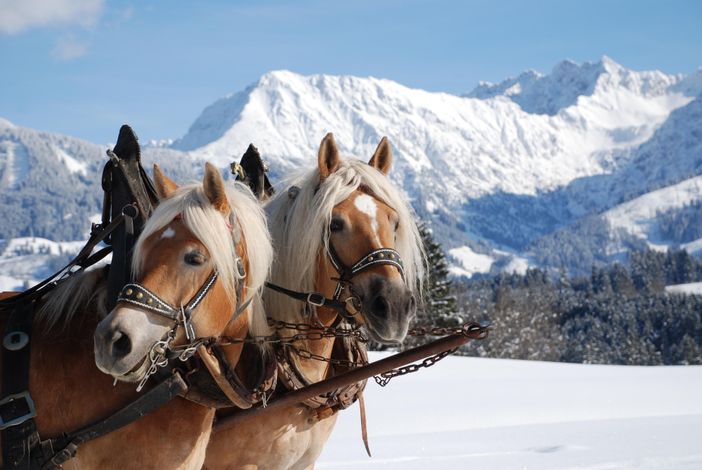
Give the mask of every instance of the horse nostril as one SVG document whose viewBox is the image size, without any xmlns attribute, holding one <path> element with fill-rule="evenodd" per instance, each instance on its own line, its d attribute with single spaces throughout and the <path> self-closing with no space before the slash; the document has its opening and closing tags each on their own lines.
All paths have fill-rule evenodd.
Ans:
<svg viewBox="0 0 702 470">
<path fill-rule="evenodd" d="M 390 310 L 390 306 L 386 298 L 382 295 L 378 295 L 373 299 L 372 306 L 372 310 L 376 316 L 384 318 L 388 316 Z"/>
<path fill-rule="evenodd" d="M 115 333 L 113 339 L 112 348 L 113 356 L 116 358 L 122 358 L 126 356 L 131 352 L 132 348 L 132 343 L 128 335 L 120 331 Z"/>
</svg>

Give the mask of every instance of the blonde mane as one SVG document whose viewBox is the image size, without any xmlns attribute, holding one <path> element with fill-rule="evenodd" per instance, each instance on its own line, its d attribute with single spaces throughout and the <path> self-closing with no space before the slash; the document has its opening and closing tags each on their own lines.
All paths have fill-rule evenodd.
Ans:
<svg viewBox="0 0 702 470">
<path fill-rule="evenodd" d="M 238 283 L 242 281 L 237 270 L 237 245 L 243 237 L 249 267 L 244 279 L 248 290 L 248 296 L 252 301 L 248 319 L 250 333 L 256 335 L 268 334 L 268 328 L 261 300 L 261 291 L 270 271 L 273 253 L 264 213 L 260 205 L 248 188 L 240 183 L 229 183 L 227 189 L 227 197 L 231 210 L 228 222 L 211 204 L 203 190 L 202 184 L 191 184 L 180 187 L 175 194 L 159 204 L 147 222 L 135 246 L 132 261 L 132 271 L 135 278 L 139 277 L 144 257 L 143 246 L 146 239 L 169 224 L 178 216 L 182 216 L 182 221 L 193 234 L 209 251 L 226 291 L 232 298 L 236 295 Z M 240 304 L 249 299 L 239 299 Z"/>
<path fill-rule="evenodd" d="M 405 282 L 411 291 L 420 297 L 425 269 L 425 254 L 413 211 L 403 196 L 384 175 L 374 168 L 357 159 L 344 159 L 336 171 L 319 184 L 320 176 L 318 168 L 306 172 L 293 179 L 289 187 L 295 186 L 300 189 L 295 197 L 290 197 L 287 190 L 281 191 L 268 202 L 265 207 L 269 217 L 272 238 L 276 254 L 271 277 L 272 282 L 290 289 L 307 292 L 315 291 L 315 285 L 318 255 L 321 249 L 329 250 L 329 228 L 333 208 L 361 187 L 396 211 L 400 219 L 395 248 L 400 254 L 405 263 Z M 298 321 L 303 319 L 303 307 L 300 302 L 268 289 L 264 294 L 266 313 L 277 320 Z"/>
<path fill-rule="evenodd" d="M 43 332 L 47 333 L 55 329 L 62 331 L 68 328 L 79 312 L 85 312 L 90 306 L 99 318 L 103 318 L 107 313 L 105 308 L 106 286 L 106 278 L 103 268 L 75 274 L 63 281 L 53 290 L 44 296 L 43 303 L 36 313 L 36 321 L 43 326 Z"/>
</svg>

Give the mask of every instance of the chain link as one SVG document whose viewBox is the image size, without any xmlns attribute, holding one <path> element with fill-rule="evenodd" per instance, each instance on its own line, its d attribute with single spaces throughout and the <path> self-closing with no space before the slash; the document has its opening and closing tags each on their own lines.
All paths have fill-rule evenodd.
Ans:
<svg viewBox="0 0 702 470">
<path fill-rule="evenodd" d="M 303 340 L 319 340 L 327 338 L 351 337 L 365 344 L 369 340 L 362 333 L 358 327 L 347 328 L 329 327 L 322 325 L 316 325 L 305 323 L 295 323 L 272 319 L 268 318 L 268 323 L 276 332 L 284 330 L 289 330 L 298 331 L 299 333 L 286 336 L 281 336 L 277 334 L 255 336 L 244 338 L 235 338 L 226 336 L 222 336 L 218 342 L 219 345 L 226 345 L 248 343 L 258 344 L 271 343 L 281 343 L 285 344 Z"/>
<path fill-rule="evenodd" d="M 306 359 L 310 359 L 335 365 L 351 368 L 355 368 L 367 365 L 368 361 L 360 361 L 360 362 L 342 359 L 338 359 L 331 357 L 325 357 L 305 349 L 296 347 L 291 344 L 286 344 L 284 345 L 300 357 Z"/>
<path fill-rule="evenodd" d="M 246 343 L 279 343 L 288 348 L 301 358 L 352 368 L 356 368 L 368 365 L 365 361 L 359 362 L 323 356 L 293 345 L 292 343 L 301 340 L 320 340 L 325 338 L 349 337 L 366 344 L 369 340 L 363 335 L 359 327 L 345 328 L 339 328 L 303 323 L 294 323 L 268 318 L 268 325 L 276 331 L 287 330 L 299 331 L 300 332 L 289 336 L 280 336 L 276 334 L 250 337 L 242 339 L 227 337 L 222 337 L 218 343 L 222 345 Z M 384 388 L 393 378 L 416 372 L 424 368 L 429 368 L 441 360 L 457 351 L 457 347 L 426 358 L 421 362 L 390 370 L 374 377 L 377 384 Z M 434 336 L 465 335 L 469 336 L 476 331 L 483 329 L 486 335 L 488 331 L 476 323 L 472 323 L 454 327 L 442 327 L 418 326 L 408 331 L 407 335 L 415 337 Z"/>
<path fill-rule="evenodd" d="M 457 351 L 458 348 L 453 348 L 435 355 L 428 357 L 419 363 L 412 364 L 388 371 L 375 376 L 374 379 L 379 386 L 384 387 L 394 378 L 400 376 L 416 372 L 423 368 L 429 368 L 441 360 Z"/>
</svg>

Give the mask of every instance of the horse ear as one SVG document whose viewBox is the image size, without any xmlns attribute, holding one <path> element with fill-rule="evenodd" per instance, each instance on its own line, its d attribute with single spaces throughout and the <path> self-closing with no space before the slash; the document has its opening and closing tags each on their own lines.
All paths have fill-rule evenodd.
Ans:
<svg viewBox="0 0 702 470">
<path fill-rule="evenodd" d="M 368 164 L 378 170 L 385 175 L 389 173 L 392 163 L 392 152 L 390 144 L 387 137 L 383 137 Z"/>
<path fill-rule="evenodd" d="M 208 162 L 206 164 L 203 182 L 203 187 L 205 194 L 213 206 L 220 212 L 225 215 L 229 215 L 230 211 L 230 207 L 228 201 L 225 188 L 224 181 L 220 172 L 215 166 Z"/>
<path fill-rule="evenodd" d="M 338 169 L 340 163 L 340 159 L 338 149 L 334 137 L 332 133 L 328 133 L 322 140 L 318 154 L 318 164 L 320 175 L 320 181 L 324 181 L 328 176 Z"/>
<path fill-rule="evenodd" d="M 169 198 L 178 188 L 177 184 L 165 175 L 158 164 L 154 164 L 153 168 L 154 182 L 156 191 L 159 198 L 161 200 Z"/>
</svg>

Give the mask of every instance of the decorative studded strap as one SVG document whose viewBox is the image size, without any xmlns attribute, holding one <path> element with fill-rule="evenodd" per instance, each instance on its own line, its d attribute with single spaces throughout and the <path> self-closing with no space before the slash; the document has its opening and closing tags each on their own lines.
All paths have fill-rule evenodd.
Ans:
<svg viewBox="0 0 702 470">
<path fill-rule="evenodd" d="M 334 267 L 339 274 L 338 283 L 333 295 L 333 299 L 339 299 L 343 290 L 344 284 L 350 282 L 352 278 L 361 272 L 374 266 L 381 265 L 390 265 L 396 267 L 404 280 L 404 266 L 400 254 L 395 250 L 391 248 L 381 248 L 371 251 L 350 267 L 345 264 L 341 259 L 333 245 L 329 243 L 329 257 Z"/>
<path fill-rule="evenodd" d="M 391 265 L 397 268 L 404 279 L 404 269 L 403 262 L 399 254 L 396 250 L 389 248 L 380 248 L 370 253 L 363 258 L 351 267 L 351 273 L 354 275 L 375 265 Z"/>
<path fill-rule="evenodd" d="M 131 283 L 126 285 L 118 295 L 117 302 L 122 302 L 129 303 L 161 315 L 178 322 L 181 315 L 181 310 L 172 306 L 148 289 L 138 284 Z M 218 276 L 217 270 L 213 272 L 203 285 L 183 309 L 186 315 L 189 315 L 202 301 L 214 284 Z"/>
</svg>

